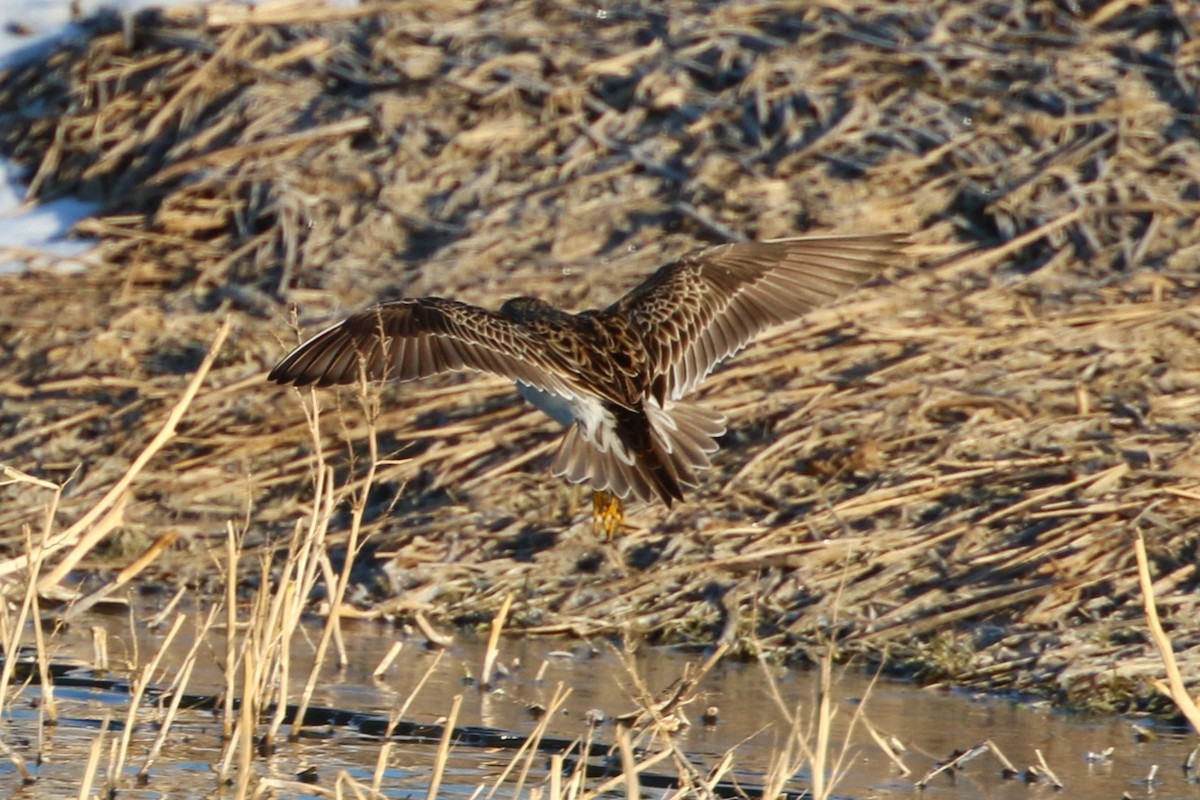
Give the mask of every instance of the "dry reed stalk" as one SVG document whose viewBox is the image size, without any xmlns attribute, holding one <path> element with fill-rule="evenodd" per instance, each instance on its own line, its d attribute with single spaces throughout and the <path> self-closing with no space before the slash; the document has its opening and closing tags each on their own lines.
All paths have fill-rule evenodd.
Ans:
<svg viewBox="0 0 1200 800">
<path fill-rule="evenodd" d="M 612 777 L 589 789 L 580 791 L 577 795 L 582 800 L 595 800 L 608 794 L 620 791 L 627 785 L 628 779 L 622 770 L 622 774 Z M 672 747 L 667 747 L 647 757 L 634 765 L 634 773 L 649 771 L 664 761 L 673 757 L 675 753 Z M 585 779 L 581 773 L 580 778 L 580 787 Z M 582 770 L 582 762 L 578 768 Z"/>
<path fill-rule="evenodd" d="M 36 781 L 36 776 L 28 767 L 23 757 L 18 753 L 13 750 L 4 742 L 0 739 L 0 754 L 12 764 L 14 770 L 19 774 L 24 785 L 33 785 Z"/>
<path fill-rule="evenodd" d="M 564 756 L 560 754 L 555 754 L 550 757 L 549 764 L 549 775 L 548 800 L 567 800 L 568 797 L 573 798 L 575 794 L 563 795 L 562 777 L 564 765 Z"/>
<path fill-rule="evenodd" d="M 300 629 L 307 600 L 316 585 L 318 570 L 326 564 L 326 536 L 334 505 L 332 474 L 318 463 L 314 476 L 315 488 L 312 510 L 306 521 L 295 524 L 281 574 L 281 581 L 286 590 L 275 592 L 268 616 L 264 623 L 264 632 L 278 643 L 274 663 L 278 676 L 277 685 L 283 689 L 277 699 L 275 711 L 266 735 L 269 742 L 274 742 L 285 720 L 291 668 L 291 644 L 296 631 Z"/>
<path fill-rule="evenodd" d="M 865 720 L 863 714 L 877 675 L 873 678 L 855 710 L 837 756 L 832 755 L 830 743 L 833 722 L 837 715 L 831 701 L 834 685 L 832 672 L 837 642 L 827 642 L 819 661 L 819 677 L 815 691 L 816 699 L 807 725 L 801 722 L 799 707 L 794 711 L 787 706 L 772 678 L 762 650 L 757 655 L 770 696 L 790 728 L 783 750 L 774 757 L 764 781 L 764 796 L 776 796 L 807 762 L 811 778 L 811 795 L 820 800 L 828 799 L 848 768 L 847 756 L 851 749 L 851 737 L 857 724 Z M 834 592 L 831 628 L 836 626 L 850 564 L 848 558 L 843 561 L 842 577 Z"/>
<path fill-rule="evenodd" d="M 78 800 L 92 800 L 92 794 L 91 790 L 100 761 L 102 751 L 104 747 L 110 720 L 106 715 L 100 726 L 89 750 L 89 754 L 80 783 L 79 793 L 77 795 Z"/>
<path fill-rule="evenodd" d="M 805 753 L 810 765 L 809 773 L 812 777 L 812 794 L 815 800 L 826 800 L 836 782 L 835 776 L 826 774 L 830 759 L 829 744 L 833 719 L 835 713 L 831 706 L 833 653 L 831 649 L 821 656 L 819 671 L 820 676 L 817 692 L 817 701 L 814 711 L 816 718 L 816 744 L 809 746 L 807 737 L 800 738 L 800 750 Z"/>
<path fill-rule="evenodd" d="M 435 654 L 434 658 L 420 678 L 406 697 L 405 701 L 395 713 L 395 721 L 398 722 L 404 718 L 412 704 L 421 690 L 432 676 L 435 674 L 444 654 L 440 651 Z M 391 730 L 388 731 L 390 736 Z"/>
<path fill-rule="evenodd" d="M 270 669 L 260 676 L 261 682 L 255 685 L 254 691 L 261 696 L 260 707 L 265 710 L 274 700 L 274 710 L 261 739 L 263 753 L 273 753 L 281 728 L 286 719 L 292 666 L 291 645 L 299 623 L 300 611 L 297 606 L 301 605 L 305 584 L 296 585 L 292 579 L 296 549 L 289 548 L 281 576 L 279 591 L 272 592 L 269 608 L 256 620 L 263 645 L 256 659 L 270 664 Z M 270 570 L 264 561 L 262 570 L 265 578 Z"/>
<path fill-rule="evenodd" d="M 242 655 L 242 680 L 243 694 L 234 729 L 234 738 L 228 742 L 219 774 L 222 783 L 226 782 L 232 759 L 236 756 L 238 764 L 237 777 L 235 784 L 235 799 L 242 800 L 248 796 L 251 783 L 254 778 L 253 766 L 255 754 L 254 736 L 257 725 L 259 708 L 255 702 L 259 699 L 254 692 L 256 674 L 258 666 L 255 662 L 256 651 L 252 648 L 247 648 Z"/>
<path fill-rule="evenodd" d="M 0 464 L 0 486 L 16 484 L 26 484 L 54 492 L 60 492 L 62 488 L 53 483 L 25 473 L 6 464 Z"/>
<path fill-rule="evenodd" d="M 638 704 L 638 710 L 617 716 L 617 721 L 635 730 L 646 728 L 649 732 L 660 730 L 669 732 L 680 724 L 682 709 L 696 700 L 695 691 L 700 682 L 724 659 L 732 646 L 727 643 L 722 643 L 713 649 L 699 666 L 687 665 L 682 675 L 666 690 L 658 696 L 654 696 L 641 678 L 631 650 L 627 649 L 618 653 L 626 674 L 636 691 L 632 699 Z"/>
<path fill-rule="evenodd" d="M 995 750 L 995 746 L 989 743 L 985 743 L 967 749 L 954 757 L 939 764 L 929 771 L 915 784 L 916 788 L 922 789 L 936 776 L 948 771 L 956 770 L 988 751 Z"/>
<path fill-rule="evenodd" d="M 289 633 L 271 627 L 272 620 L 271 611 L 274 606 L 274 594 L 267 591 L 257 593 L 250 606 L 245 626 L 245 635 L 242 641 L 242 658 L 253 665 L 251 682 L 242 687 L 240 698 L 242 704 L 251 706 L 255 735 L 257 740 L 258 725 L 271 702 L 285 703 L 287 698 L 287 685 L 280 683 L 280 677 L 287 674 L 290 665 L 281 661 L 280 654 L 286 646 L 280 637 Z M 271 573 L 271 567 L 265 554 L 261 558 L 260 569 L 264 587 L 272 585 L 268 582 Z M 258 740 L 259 752 L 268 754 L 273 752 L 274 740 L 265 738 Z"/>
<path fill-rule="evenodd" d="M 178 539 L 178 530 L 169 530 L 163 534 L 155 538 L 147 549 L 133 561 L 124 567 L 112 580 L 76 601 L 62 616 L 63 622 L 75 619 L 118 590 L 131 582 L 158 558 L 160 554 L 169 549 Z M 97 529 L 105 526 L 98 525 Z"/>
<path fill-rule="evenodd" d="M 379 681 L 395 661 L 402 651 L 404 643 L 401 641 L 394 641 L 387 652 L 372 672 L 372 678 Z"/>
<path fill-rule="evenodd" d="M 226 742 L 233 741 L 236 717 L 234 705 L 237 695 L 237 652 L 236 640 L 238 629 L 237 582 L 236 578 L 239 549 L 233 525 L 227 521 L 225 543 L 225 588 L 224 599 L 226 644 L 225 659 L 223 672 L 225 683 L 223 695 L 222 740 Z M 223 772 L 218 774 L 221 781 L 226 781 L 227 773 Z"/>
<path fill-rule="evenodd" d="M 911 774 L 911 769 L 907 767 L 900 755 L 892 744 L 882 736 L 864 715 L 862 724 L 881 751 L 887 756 L 903 777 L 906 777 Z"/>
<path fill-rule="evenodd" d="M 316 687 L 329 645 L 340 625 L 340 610 L 349 582 L 354 560 L 360 546 L 363 514 L 366 508 L 368 494 L 379 462 L 376 432 L 374 425 L 375 411 L 368 395 L 369 390 L 365 379 L 361 382 L 359 399 L 363 410 L 369 418 L 368 431 L 369 459 L 362 487 L 354 496 L 351 512 L 351 519 L 341 573 L 331 578 L 332 568 L 326 570 L 329 599 L 329 610 L 314 656 L 314 663 L 298 701 L 296 713 L 289 734 L 289 739 L 296 740 L 303 725 L 303 719 Z M 314 440 L 320 440 L 318 405 L 314 395 L 309 429 Z M 323 547 L 319 557 L 329 566 L 328 555 Z M 332 511 L 332 498 L 327 503 L 327 510 Z M 323 516 L 327 526 L 328 516 Z"/>
<path fill-rule="evenodd" d="M 851 742 L 855 729 L 860 725 L 869 727 L 866 716 L 866 700 L 871 696 L 882 673 L 882 667 L 873 674 L 850 719 L 844 738 L 831 767 L 830 793 L 852 768 L 851 757 L 852 753 Z M 881 745 L 881 749 L 898 765 L 905 775 L 908 771 L 890 749 Z M 828 679 L 822 678 L 828 697 L 833 691 L 832 676 Z M 881 743 L 876 739 L 877 744 Z"/>
<path fill-rule="evenodd" d="M 139 783 L 148 783 L 151 769 L 158 759 L 178 713 L 180 705 L 187 691 L 200 647 L 208 640 L 206 638 L 211 631 L 219 613 L 219 607 L 213 606 L 209 611 L 180 667 L 171 682 L 168 689 L 171 699 L 165 714 L 158 727 L 158 731 L 138 773 Z"/>
<path fill-rule="evenodd" d="M 616 743 L 624 779 L 624 792 L 627 800 L 640 800 L 641 794 L 640 785 L 637 775 L 637 765 L 633 750 L 629 728 L 618 726 Z"/>
<path fill-rule="evenodd" d="M 379 10 L 370 6 L 358 7 L 339 7 L 316 3 L 297 3 L 292 0 L 272 0 L 250 7 L 236 2 L 219 2 L 205 7 L 205 25 L 217 28 L 231 26 L 275 26 L 297 24 L 309 25 L 356 19 L 379 15 Z"/>
<path fill-rule="evenodd" d="M 226 666 L 225 727 L 232 731 L 223 740 L 224 746 L 217 772 L 219 782 L 230 783 L 229 775 L 236 758 L 238 765 L 237 790 L 242 797 L 251 783 L 250 766 L 254 759 L 253 743 L 261 713 L 271 698 L 270 685 L 272 670 L 276 667 L 273 657 L 277 651 L 272 634 L 266 627 L 270 604 L 267 593 L 261 590 L 253 598 L 245 626 L 238 623 L 236 596 L 230 587 L 226 599 Z M 226 527 L 226 551 L 229 574 L 234 574 L 241 552 L 239 537 L 230 521 Z M 269 567 L 264 557 L 260 566 L 262 587 L 270 586 Z M 238 631 L 244 632 L 239 642 Z"/>
<path fill-rule="evenodd" d="M 179 587 L 172 596 L 170 596 L 166 603 L 146 620 L 146 626 L 152 631 L 156 630 L 166 624 L 168 618 L 174 614 L 181 604 L 191 594 L 187 587 Z"/>
<path fill-rule="evenodd" d="M 999 760 L 1002 766 L 1002 774 L 1006 777 L 1012 777 L 1018 775 L 1019 773 L 1015 766 L 992 740 L 984 741 L 984 746 Z"/>
<path fill-rule="evenodd" d="M 443 730 L 436 754 L 432 773 L 426 795 L 427 800 L 436 800 L 450 752 L 454 730 L 463 699 L 463 695 L 456 695 L 453 700 L 450 711 L 443 725 Z"/>
<path fill-rule="evenodd" d="M 252 719 L 275 698 L 275 713 L 264 737 L 264 748 L 269 751 L 286 711 L 286 691 L 290 661 L 290 642 L 300 618 L 301 608 L 313 581 L 316 558 L 309 558 L 309 547 L 322 540 L 322 536 L 303 537 L 299 523 L 294 527 L 281 579 L 281 591 L 269 595 L 266 588 L 272 585 L 269 565 L 263 559 L 260 589 L 251 605 L 250 618 L 239 647 L 237 633 L 241 627 L 238 621 L 235 577 L 242 554 L 241 537 L 230 521 L 226 523 L 226 559 L 225 604 L 227 629 L 225 711 L 224 719 L 227 747 L 222 761 L 221 776 L 226 775 L 241 739 L 234 725 L 244 723 L 246 707 L 253 708 Z M 252 679 L 241 687 L 240 695 L 243 706 L 243 717 L 234 717 L 233 704 L 238 695 L 236 679 L 238 659 L 255 666 L 248 674 L 244 668 L 241 675 L 251 675 Z M 282 687 L 280 696 L 273 686 Z M 318 471 L 318 485 L 323 474 Z M 315 513 L 312 524 L 318 524 Z"/>
<path fill-rule="evenodd" d="M 564 688 L 563 683 L 558 683 L 544 713 L 530 734 L 513 754 L 504 768 L 494 781 L 484 800 L 492 800 L 517 764 L 521 763 L 521 769 L 512 791 L 512 796 L 520 797 L 535 761 L 539 756 L 539 746 L 549 726 L 551 720 L 554 719 L 571 693 L 570 689 Z"/>
<path fill-rule="evenodd" d="M 35 655 L 38 667 L 40 692 L 41 696 L 39 704 L 39 741 L 43 738 L 45 724 L 56 725 L 58 720 L 58 707 L 50 661 L 51 657 L 47 646 L 38 593 L 33 590 L 31 600 L 31 617 L 34 622 Z M 27 552 L 34 552 L 34 545 L 30 531 L 26 529 Z M 34 576 L 40 568 L 40 564 L 36 564 L 32 566 Z M 0 683 L 0 691 L 6 691 L 7 683 Z M 8 649 L 7 653 L 12 654 L 14 651 Z M 47 516 L 52 519 L 52 513 Z"/>
<path fill-rule="evenodd" d="M 350 664 L 341 624 L 343 604 L 339 602 L 336 607 L 336 623 L 330 628 L 332 645 L 336 654 L 334 662 L 338 669 L 344 669 Z M 319 555 L 319 564 L 323 580 L 326 586 L 336 587 L 340 582 L 328 550 L 324 550 Z M 344 564 L 347 568 L 347 573 L 352 567 L 352 560 L 357 554 L 357 546 L 352 553 L 347 553 L 347 560 L 351 564 Z"/>
<path fill-rule="evenodd" d="M 735 752 L 737 747 L 728 749 L 720 760 L 710 771 L 701 785 L 708 796 L 716 796 L 716 789 L 719 785 L 733 769 L 736 759 Z"/>
<path fill-rule="evenodd" d="M 429 679 L 434 675 L 441 662 L 443 653 L 439 651 L 407 696 L 403 704 L 392 712 L 384 737 L 385 744 L 376 760 L 376 764 L 371 785 L 371 792 L 379 795 L 387 764 L 385 757 L 386 752 L 390 752 L 392 742 L 391 738 L 397 725 L 405 719 L 409 708 Z"/>
<path fill-rule="evenodd" d="M 94 626 L 90 629 L 92 650 L 92 668 L 101 673 L 107 673 L 110 668 L 110 660 L 108 646 L 107 630 L 100 626 Z"/>
<path fill-rule="evenodd" d="M 110 783 L 107 790 L 111 794 L 116 794 L 120 789 L 118 783 L 124 771 L 133 734 L 137 728 L 137 721 L 141 706 L 142 697 L 151 685 L 164 656 L 168 651 L 186 619 L 185 615 L 178 615 L 150 663 L 144 665 L 139 675 L 132 681 L 130 691 L 125 721 L 108 769 Z"/>
<path fill-rule="evenodd" d="M 512 594 L 506 594 L 499 610 L 493 619 L 485 652 L 480 678 L 480 686 L 485 691 L 490 691 L 493 687 L 493 674 L 499 654 L 499 644 L 512 602 Z"/>
<path fill-rule="evenodd" d="M 274 152 L 288 150 L 299 145 L 310 144 L 325 139 L 334 139 L 364 131 L 370 126 L 370 119 L 359 118 L 341 121 L 300 133 L 282 135 L 252 144 L 231 147 L 224 150 L 215 151 L 194 159 L 177 163 L 150 178 L 149 183 L 167 183 L 202 168 L 211 167 L 230 167 L 254 157 L 271 156 Z"/>
<path fill-rule="evenodd" d="M 36 609 L 36 583 L 42 564 L 44 549 L 39 547 L 30 550 L 29 572 L 15 620 L 9 617 L 8 603 L 4 603 L 4 609 L 0 616 L 0 623 L 3 627 L 0 631 L 0 636 L 3 640 L 3 652 L 10 655 L 3 659 L 3 666 L 0 670 L 0 717 L 4 716 L 4 710 L 10 701 L 9 692 L 12 679 L 21 650 L 20 646 L 26 624 Z M 26 541 L 32 541 L 32 533 L 27 526 L 23 533 Z M 48 531 L 43 531 L 43 542 L 49 535 Z M 34 624 L 40 627 L 41 621 L 35 619 Z"/>
<path fill-rule="evenodd" d="M 1154 645 L 1159 654 L 1167 675 L 1166 686 L 1160 681 L 1155 682 L 1156 688 L 1172 699 L 1176 706 L 1189 722 L 1194 732 L 1200 735 L 1200 711 L 1188 691 L 1177 663 L 1171 641 L 1165 632 L 1159 619 L 1143 536 L 1139 529 L 1134 541 L 1139 583 L 1142 593 L 1147 625 Z"/>
<path fill-rule="evenodd" d="M 383 795 L 381 789 L 384 776 L 386 772 L 395 743 L 389 740 L 384 740 L 376 756 L 375 765 L 372 774 L 372 780 L 369 788 L 371 797 L 378 797 Z"/>
<path fill-rule="evenodd" d="M 1035 748 L 1035 753 L 1038 760 L 1038 765 L 1041 771 L 1049 780 L 1050 785 L 1056 790 L 1060 790 L 1066 787 L 1048 765 L 1040 748 Z"/>
<path fill-rule="evenodd" d="M 120 509 L 127 500 L 126 491 L 146 465 L 175 435 L 178 424 L 187 411 L 213 364 L 230 330 L 231 320 L 226 318 L 214 339 L 204 359 L 158 433 L 133 462 L 124 474 L 92 509 L 63 532 L 52 537 L 43 548 L 47 555 L 69 546 L 73 548 L 54 568 L 39 579 L 37 590 L 43 592 L 58 584 L 65 576 L 115 525 L 114 513 L 119 520 Z M 14 559 L 8 563 L 0 565 L 0 574 L 5 574 L 12 564 L 18 564 L 21 559 Z M 104 520 L 113 520 L 107 525 Z"/>
<path fill-rule="evenodd" d="M 676 785 L 673 793 L 670 797 L 680 799 L 699 795 L 704 797 L 704 789 L 710 776 L 702 774 L 697 766 L 693 762 L 693 757 L 683 751 L 678 742 L 671 738 L 667 738 L 662 745 L 671 752 L 675 775 L 673 781 Z"/>
</svg>

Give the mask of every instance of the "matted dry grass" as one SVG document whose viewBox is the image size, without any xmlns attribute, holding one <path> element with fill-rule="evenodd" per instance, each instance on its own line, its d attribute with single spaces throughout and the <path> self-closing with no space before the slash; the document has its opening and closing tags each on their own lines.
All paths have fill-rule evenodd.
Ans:
<svg viewBox="0 0 1200 800">
<path fill-rule="evenodd" d="M 483 621 L 516 591 L 510 624 L 529 631 L 599 635 L 632 632 L 671 642 L 709 642 L 720 635 L 794 656 L 824 636 L 958 684 L 1048 692 L 1068 703 L 1119 708 L 1149 703 L 1160 666 L 1144 634 L 1131 533 L 1147 536 L 1161 610 L 1187 676 L 1200 681 L 1197 545 L 1200 540 L 1200 143 L 1196 134 L 1200 12 L 1194 4 L 1025 4 L 672 3 L 671 12 L 546 0 L 490 4 L 420 0 L 350 9 L 275 5 L 90 20 L 87 38 L 0 80 L 0 149 L 30 169 L 38 197 L 82 194 L 105 204 L 80 230 L 101 238 L 98 260 L 83 275 L 0 276 L 0 461 L 66 487 L 60 506 L 64 527 L 92 508 L 157 433 L 226 318 L 233 332 L 175 436 L 137 477 L 110 541 L 86 563 L 91 570 L 119 566 L 168 530 L 179 538 L 159 564 L 160 580 L 204 584 L 230 519 L 247 528 L 247 543 L 273 547 L 312 507 L 312 445 L 298 395 L 263 383 L 263 373 L 295 340 L 290 308 L 308 333 L 347 310 L 396 295 L 441 294 L 489 305 L 530 293 L 577 308 L 604 305 L 664 259 L 703 242 L 819 231 L 913 230 L 915 267 L 763 341 L 713 376 L 700 394 L 732 421 L 715 468 L 682 507 L 636 511 L 633 530 L 610 548 L 591 539 L 585 496 L 543 472 L 558 434 L 497 379 L 449 380 L 385 388 L 376 424 L 384 457 L 369 514 L 371 580 L 354 600 L 363 613 L 392 614 L 422 607 L 433 620 Z M 363 474 L 368 419 L 352 391 L 322 393 L 325 458 L 346 486 Z M 23 549 L 21 528 L 44 512 L 36 487 L 1 486 L 0 527 L 10 554 Z"/>
</svg>

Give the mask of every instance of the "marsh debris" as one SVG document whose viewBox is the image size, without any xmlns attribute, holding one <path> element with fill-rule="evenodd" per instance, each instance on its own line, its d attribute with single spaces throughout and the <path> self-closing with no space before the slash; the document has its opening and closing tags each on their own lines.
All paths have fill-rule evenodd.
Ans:
<svg viewBox="0 0 1200 800">
<path fill-rule="evenodd" d="M 263 373 L 296 339 L 290 309 L 308 333 L 348 310 L 400 295 L 438 294 L 490 306 L 526 293 L 572 308 L 604 305 L 665 259 L 704 242 L 820 231 L 908 230 L 920 241 L 915 268 L 764 340 L 710 377 L 699 400 L 729 416 L 731 431 L 703 484 L 680 508 L 634 514 L 635 528 L 609 548 L 588 538 L 580 493 L 543 473 L 556 433 L 498 380 L 478 378 L 384 388 L 374 421 L 384 457 L 365 517 L 373 546 L 389 563 L 354 600 L 362 613 L 479 626 L 512 594 L 510 631 L 588 636 L 628 633 L 687 645 L 734 639 L 742 650 L 796 659 L 833 633 L 844 656 L 867 651 L 935 682 L 1046 693 L 1067 704 L 1121 710 L 1164 707 L 1151 682 L 1161 667 L 1143 635 L 1130 532 L 1140 528 L 1149 546 L 1160 607 L 1187 675 L 1200 675 L 1197 545 L 1200 540 L 1200 139 L 1194 134 L 1200 63 L 1184 52 L 1198 12 L 1190 5 L 996 7 L 972 2 L 936 6 L 679 3 L 663 9 L 525 0 L 485 5 L 419 1 L 348 8 L 264 4 L 97 17 L 45 61 L 0 74 L 0 152 L 26 169 L 36 198 L 82 195 L 103 205 L 77 232 L 99 238 L 95 267 L 69 277 L 45 267 L 0 278 L 0 459 L 12 468 L 65 487 L 59 508 L 69 522 L 91 509 L 155 435 L 225 318 L 234 322 L 228 342 L 174 438 L 139 477 L 109 541 L 83 567 L 97 573 L 120 567 L 169 526 L 179 537 L 157 564 L 158 584 L 217 589 L 210 558 L 231 519 L 245 525 L 249 551 L 276 547 L 311 506 L 314 453 L 298 394 L 263 384 Z M 323 394 L 322 454 L 343 487 L 365 474 L 363 441 L 371 417 L 352 391 Z M 21 482 L 0 485 L 0 527 L 8 553 L 23 552 L 22 526 L 44 513 L 42 491 Z"/>
</svg>

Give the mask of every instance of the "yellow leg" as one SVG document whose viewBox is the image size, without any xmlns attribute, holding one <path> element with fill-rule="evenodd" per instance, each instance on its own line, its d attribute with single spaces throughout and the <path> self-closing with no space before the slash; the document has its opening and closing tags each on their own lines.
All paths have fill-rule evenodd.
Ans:
<svg viewBox="0 0 1200 800">
<path fill-rule="evenodd" d="M 607 492 L 597 491 L 593 493 L 593 534 L 599 536 L 603 533 L 605 541 L 611 541 L 622 526 L 624 521 L 624 510 L 620 498 Z"/>
</svg>

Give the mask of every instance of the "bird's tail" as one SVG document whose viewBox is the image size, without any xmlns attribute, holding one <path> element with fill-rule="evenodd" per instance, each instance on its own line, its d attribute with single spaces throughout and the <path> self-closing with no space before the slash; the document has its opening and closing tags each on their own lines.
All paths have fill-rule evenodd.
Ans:
<svg viewBox="0 0 1200 800">
<path fill-rule="evenodd" d="M 633 495 L 644 502 L 659 498 L 668 506 L 683 497 L 682 487 L 698 485 L 697 472 L 710 466 L 709 455 L 718 449 L 715 439 L 725 432 L 724 417 L 698 407 L 686 404 L 668 404 L 665 409 L 652 399 L 644 404 L 644 413 L 612 407 L 619 446 L 612 445 L 603 451 L 585 437 L 577 422 L 569 428 L 557 452 L 552 470 L 574 483 L 589 481 L 594 490 L 610 492 L 623 499 Z"/>
</svg>

